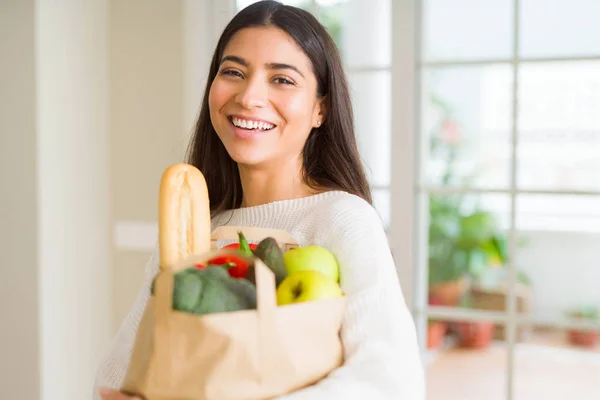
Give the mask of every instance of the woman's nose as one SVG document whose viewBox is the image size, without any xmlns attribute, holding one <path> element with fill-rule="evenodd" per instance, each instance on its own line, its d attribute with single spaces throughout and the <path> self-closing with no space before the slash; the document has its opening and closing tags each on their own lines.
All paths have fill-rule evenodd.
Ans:
<svg viewBox="0 0 600 400">
<path fill-rule="evenodd" d="M 242 106 L 247 109 L 258 108 L 263 107 L 267 104 L 268 92 L 268 88 L 266 84 L 257 79 L 253 80 L 247 80 L 245 86 L 241 90 L 236 97 L 236 101 Z"/>
</svg>

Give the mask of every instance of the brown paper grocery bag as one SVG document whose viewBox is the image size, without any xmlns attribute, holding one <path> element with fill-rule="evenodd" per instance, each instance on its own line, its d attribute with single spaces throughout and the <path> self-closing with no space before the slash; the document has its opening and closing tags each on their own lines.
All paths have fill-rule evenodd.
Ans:
<svg viewBox="0 0 600 400">
<path fill-rule="evenodd" d="M 273 237 L 286 249 L 297 245 L 287 232 L 240 227 L 223 227 L 212 232 L 213 250 L 207 254 L 191 256 L 170 268 L 162 267 L 155 284 L 155 296 L 150 297 L 138 330 L 131 360 L 122 388 L 127 393 L 142 395 L 148 400 L 249 400 L 270 399 L 317 382 L 343 363 L 343 353 L 339 334 L 345 302 L 345 298 L 302 303 L 278 307 L 276 301 L 274 274 L 258 259 L 254 258 L 257 293 L 257 309 L 199 316 L 172 310 L 173 274 L 179 270 L 206 261 L 212 257 L 230 251 L 215 249 L 216 240 L 237 240 L 237 231 L 241 230 L 249 241 L 258 241 L 268 236 Z"/>
</svg>

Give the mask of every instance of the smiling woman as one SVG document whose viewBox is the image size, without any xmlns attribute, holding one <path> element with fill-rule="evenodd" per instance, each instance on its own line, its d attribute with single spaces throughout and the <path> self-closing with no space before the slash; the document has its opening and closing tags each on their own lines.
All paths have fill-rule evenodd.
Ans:
<svg viewBox="0 0 600 400">
<path fill-rule="evenodd" d="M 197 167 L 205 174 L 210 191 L 211 208 L 213 214 L 252 203 L 240 177 L 268 165 L 278 165 L 276 176 L 263 176 L 262 182 L 254 179 L 251 184 L 260 193 L 259 187 L 270 192 L 280 186 L 285 187 L 291 182 L 302 182 L 294 191 L 293 196 L 305 196 L 331 190 L 341 190 L 358 196 L 371 203 L 371 194 L 359 155 L 354 132 L 354 119 L 348 86 L 337 47 L 323 26 L 309 13 L 301 9 L 268 1 L 253 4 L 238 13 L 224 30 L 213 55 L 206 89 L 195 134 L 190 146 L 189 162 Z M 254 121 L 264 124 L 261 131 L 247 131 L 242 128 L 254 127 Z M 290 196 L 275 193 L 272 200 L 281 200 Z M 263 132 L 265 123 L 273 125 L 273 129 Z"/>
<path fill-rule="evenodd" d="M 290 163 L 290 173 L 301 172 L 299 156 L 312 129 L 318 127 L 325 114 L 323 97 L 317 95 L 317 80 L 311 69 L 311 61 L 283 30 L 272 27 L 254 27 L 241 30 L 234 35 L 224 50 L 219 69 L 210 89 L 209 97 L 210 117 L 217 134 L 231 158 L 238 163 L 241 173 L 265 162 Z M 287 62 L 275 61 L 274 57 Z"/>
<path fill-rule="evenodd" d="M 383 399 L 424 400 L 424 380 L 413 320 L 404 300 L 382 222 L 371 203 L 371 195 L 356 145 L 352 108 L 346 78 L 337 48 L 323 26 L 308 12 L 272 1 L 261 1 L 246 8 L 236 15 L 223 32 L 212 59 L 206 89 L 189 155 L 188 162 L 202 171 L 207 183 L 213 229 L 222 226 L 258 227 L 285 230 L 302 246 L 317 245 L 329 250 L 338 261 L 340 285 L 347 299 L 341 334 L 344 351 L 344 364 L 318 383 L 282 396 L 280 400 L 359 399 Z M 147 264 L 145 285 L 98 372 L 97 386 L 119 388 L 128 365 L 135 334 L 148 298 L 150 284 L 158 269 L 156 252 Z M 103 394 L 105 399 L 128 399 L 123 394 L 109 391 Z"/>
</svg>

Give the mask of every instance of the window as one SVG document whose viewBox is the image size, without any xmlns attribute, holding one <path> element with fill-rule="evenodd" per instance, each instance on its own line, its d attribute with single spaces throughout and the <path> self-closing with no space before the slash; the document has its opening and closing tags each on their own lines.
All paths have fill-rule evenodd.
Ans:
<svg viewBox="0 0 600 400">
<path fill-rule="evenodd" d="M 568 375 L 571 370 L 588 370 L 600 373 L 600 360 L 594 346 L 582 347 L 577 335 L 594 337 L 600 329 L 600 297 L 597 288 L 600 235 L 600 151 L 600 40 L 600 26 L 595 21 L 600 12 L 600 3 L 593 0 L 413 0 L 418 9 L 415 18 L 420 22 L 418 111 L 418 132 L 420 160 L 417 192 L 423 217 L 419 219 L 417 318 L 424 348 L 440 349 L 428 368 L 429 396 L 442 399 L 460 392 L 460 397 L 507 399 L 564 397 L 577 390 L 578 398 L 595 398 L 598 384 L 592 376 Z M 461 380 L 453 370 L 460 369 L 470 378 Z M 435 337 L 450 339 L 442 346 L 435 345 Z M 534 385 L 542 369 L 545 385 Z M 561 356 L 561 364 L 551 362 Z M 451 360 L 452 368 L 443 367 Z"/>
<path fill-rule="evenodd" d="M 600 164 L 600 59 L 590 59 L 589 54 L 600 53 L 600 46 L 588 38 L 592 31 L 600 35 L 600 27 L 586 33 L 574 24 L 591 25 L 589 14 L 600 13 L 600 3 L 582 0 L 572 3 L 557 1 L 543 2 L 532 0 L 521 2 L 520 23 L 520 54 L 513 57 L 510 50 L 513 40 L 512 24 L 513 1 L 499 0 L 490 2 L 433 0 L 424 2 L 423 28 L 423 83 L 422 94 L 425 107 L 422 117 L 423 132 L 431 142 L 431 151 L 426 163 L 423 184 L 431 186 L 441 185 L 468 186 L 484 190 L 510 191 L 512 144 L 511 139 L 514 72 L 513 60 L 518 70 L 516 121 L 517 125 L 516 172 L 515 190 L 519 190 L 517 224 L 518 229 L 534 231 L 573 231 L 580 224 L 582 230 L 600 232 L 600 208 L 593 197 L 560 196 L 561 200 L 552 193 L 592 194 L 600 191 L 600 179 L 596 174 Z M 452 162 L 452 182 L 442 182 L 449 162 Z M 549 14 L 543 20 L 536 11 L 542 6 Z M 550 35 L 556 41 L 548 48 Z M 548 192 L 544 195 L 535 195 L 537 191 Z"/>
</svg>

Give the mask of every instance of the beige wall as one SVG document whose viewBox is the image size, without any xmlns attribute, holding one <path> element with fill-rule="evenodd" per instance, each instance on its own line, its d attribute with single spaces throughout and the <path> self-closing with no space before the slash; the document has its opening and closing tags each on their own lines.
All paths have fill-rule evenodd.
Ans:
<svg viewBox="0 0 600 400">
<path fill-rule="evenodd" d="M 115 241 L 115 228 L 125 221 L 136 227 L 156 224 L 159 177 L 166 166 L 182 161 L 203 94 L 206 71 L 218 33 L 231 16 L 230 2 L 186 0 L 181 1 L 101 0 L 83 3 L 77 0 L 3 0 L 0 4 L 0 183 L 3 189 L 0 204 L 2 270 L 7 278 L 0 283 L 0 354 L 0 385 L 2 398 L 33 400 L 77 400 L 90 398 L 95 371 L 102 355 L 138 292 L 149 248 L 135 250 Z M 138 237 L 139 230 L 132 229 L 129 236 Z"/>
<path fill-rule="evenodd" d="M 205 88 L 206 76 L 212 54 L 220 33 L 234 12 L 233 1 L 184 0 L 177 2 L 168 0 L 158 1 L 133 0 L 123 1 L 112 0 L 110 11 L 110 71 L 111 197 L 113 230 L 126 225 L 125 242 L 140 242 L 139 237 L 143 236 L 151 238 L 140 245 L 132 246 L 115 240 L 113 255 L 113 332 L 117 329 L 128 312 L 140 287 L 144 266 L 150 254 L 157 218 L 158 190 L 161 173 L 170 164 L 183 161 L 189 138 L 193 130 Z"/>
<path fill-rule="evenodd" d="M 0 13 L 0 104 L 0 223 L 0 252 L 2 258 L 0 290 L 0 391 L 2 398 L 37 399 L 39 391 L 39 353 L 38 338 L 39 326 L 37 248 L 37 221 L 36 198 L 37 193 L 35 112 L 36 108 L 35 88 L 34 7 L 34 0 L 14 0 L 2 2 Z"/>
<path fill-rule="evenodd" d="M 161 173 L 168 165 L 182 161 L 185 150 L 184 129 L 182 109 L 183 105 L 182 2 L 128 1 L 112 1 L 110 11 L 110 154 L 112 223 L 122 220 L 153 221 L 157 219 L 158 187 Z M 115 330 L 128 311 L 139 289 L 145 263 L 149 253 L 116 248 L 113 255 L 114 296 L 112 329 Z"/>
</svg>

